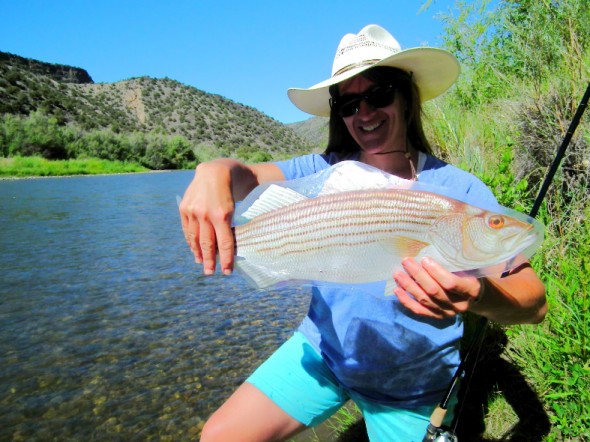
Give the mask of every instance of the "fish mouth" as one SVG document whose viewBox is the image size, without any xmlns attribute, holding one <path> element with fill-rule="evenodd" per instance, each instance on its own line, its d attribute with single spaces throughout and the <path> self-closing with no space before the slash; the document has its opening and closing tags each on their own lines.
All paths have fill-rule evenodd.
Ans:
<svg viewBox="0 0 590 442">
<path fill-rule="evenodd" d="M 519 252 L 524 250 L 536 242 L 539 233 L 533 232 L 533 225 L 528 225 L 527 227 L 519 231 L 513 233 L 507 236 L 502 240 L 502 244 L 504 249 L 514 251 L 515 249 Z"/>
</svg>

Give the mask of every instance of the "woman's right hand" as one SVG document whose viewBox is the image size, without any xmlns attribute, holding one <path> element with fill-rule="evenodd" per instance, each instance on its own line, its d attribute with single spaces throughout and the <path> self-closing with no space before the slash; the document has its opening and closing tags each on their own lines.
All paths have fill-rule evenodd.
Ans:
<svg viewBox="0 0 590 442">
<path fill-rule="evenodd" d="M 196 262 L 203 264 L 204 275 L 214 274 L 218 253 L 221 270 L 224 274 L 229 274 L 233 271 L 235 250 L 235 241 L 231 226 L 236 200 L 241 200 L 255 187 L 263 182 L 284 180 L 283 174 L 279 167 L 272 163 L 268 163 L 253 165 L 247 165 L 231 159 L 220 159 L 198 164 L 194 179 L 187 188 L 179 207 L 183 231 L 188 244 L 194 254 Z"/>
<path fill-rule="evenodd" d="M 197 263 L 202 263 L 204 274 L 209 275 L 214 273 L 216 265 L 216 256 L 218 252 L 222 273 L 227 274 L 232 272 L 234 257 L 234 240 L 231 228 L 231 223 L 234 210 L 234 199 L 232 193 L 232 180 L 231 163 L 220 160 L 200 164 L 196 170 L 195 176 L 186 190 L 179 207 L 183 232 Z"/>
</svg>

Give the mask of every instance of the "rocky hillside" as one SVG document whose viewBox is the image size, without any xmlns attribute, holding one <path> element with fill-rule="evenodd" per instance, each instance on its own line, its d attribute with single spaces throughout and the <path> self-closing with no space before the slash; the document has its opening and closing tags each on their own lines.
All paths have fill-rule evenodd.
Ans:
<svg viewBox="0 0 590 442">
<path fill-rule="evenodd" d="M 318 150 L 318 136 L 283 124 L 252 108 L 167 78 L 161 79 L 142 77 L 111 83 L 95 83 L 84 69 L 41 62 L 6 53 L 0 51 L 0 115 L 18 115 L 25 117 L 38 111 L 57 120 L 58 124 L 78 128 L 82 131 L 107 130 L 117 134 L 157 134 L 170 137 L 179 136 L 186 139 L 198 156 L 198 149 L 206 150 L 208 156 L 235 156 L 236 152 L 246 153 L 263 152 L 263 158 L 275 159 Z"/>
<path fill-rule="evenodd" d="M 0 65 L 27 71 L 33 74 L 46 76 L 56 81 L 66 83 L 93 83 L 92 79 L 86 70 L 79 68 L 64 65 L 45 63 L 11 54 L 0 51 Z"/>
<path fill-rule="evenodd" d="M 318 153 L 324 150 L 327 145 L 328 139 L 329 126 L 328 125 L 329 119 L 325 117 L 315 117 L 307 120 L 289 125 L 297 134 L 308 141 Z"/>
</svg>

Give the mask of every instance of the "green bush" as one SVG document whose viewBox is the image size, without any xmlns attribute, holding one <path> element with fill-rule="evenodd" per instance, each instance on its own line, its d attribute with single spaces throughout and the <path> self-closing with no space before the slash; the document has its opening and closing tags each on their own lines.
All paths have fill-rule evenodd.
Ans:
<svg viewBox="0 0 590 442">
<path fill-rule="evenodd" d="M 171 169 L 194 168 L 196 161 L 193 145 L 185 138 L 180 136 L 169 137 L 157 131 L 147 134 L 137 132 L 123 133 L 108 129 L 94 129 L 88 130 L 60 125 L 56 118 L 37 111 L 27 117 L 21 117 L 5 114 L 0 118 L 0 152 L 3 157 L 34 156 L 52 160 L 61 159 L 78 159 L 93 158 L 117 162 L 131 162 L 140 163 L 151 169 Z"/>
<path fill-rule="evenodd" d="M 446 47 L 457 54 L 462 63 L 462 74 L 457 86 L 449 93 L 425 107 L 431 123 L 429 134 L 442 156 L 480 176 L 493 190 L 502 204 L 524 212 L 529 210 L 590 78 L 590 2 L 583 0 L 538 1 L 533 0 L 502 1 L 495 10 L 488 1 L 456 2 L 456 15 L 444 15 Z M 546 284 L 549 312 L 544 322 L 537 326 L 514 326 L 504 328 L 511 341 L 505 355 L 519 367 L 545 407 L 552 425 L 546 440 L 589 440 L 590 434 L 590 232 L 586 221 L 590 215 L 589 165 L 590 145 L 588 136 L 590 115 L 586 114 L 574 137 L 538 216 L 547 227 L 543 247 L 532 258 L 532 265 Z M 486 435 L 495 439 L 508 433 L 507 423 L 500 420 L 490 427 L 504 427 L 504 433 Z"/>
</svg>

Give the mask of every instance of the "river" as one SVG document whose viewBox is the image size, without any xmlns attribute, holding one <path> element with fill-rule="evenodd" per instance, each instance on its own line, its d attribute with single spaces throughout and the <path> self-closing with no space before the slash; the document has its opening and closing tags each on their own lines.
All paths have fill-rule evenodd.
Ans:
<svg viewBox="0 0 590 442">
<path fill-rule="evenodd" d="M 185 243 L 180 226 L 175 197 L 181 195 L 192 177 L 192 171 L 105 176 L 8 180 L 0 181 L 0 440 L 44 441 L 49 440 L 196 440 L 206 417 L 244 380 L 246 376 L 292 332 L 305 313 L 309 299 L 308 289 L 254 290 L 237 275 L 204 277 Z"/>
</svg>

